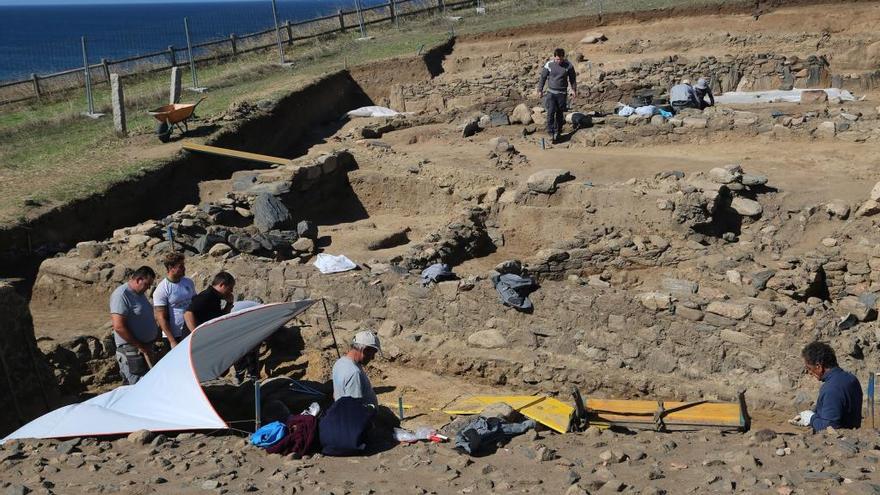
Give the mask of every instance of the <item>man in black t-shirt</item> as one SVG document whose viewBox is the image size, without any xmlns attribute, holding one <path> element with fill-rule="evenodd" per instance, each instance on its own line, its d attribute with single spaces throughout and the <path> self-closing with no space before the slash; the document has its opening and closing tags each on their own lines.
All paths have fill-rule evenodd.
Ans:
<svg viewBox="0 0 880 495">
<path fill-rule="evenodd" d="M 233 304 L 233 292 L 235 285 L 235 278 L 227 272 L 221 270 L 214 278 L 210 287 L 201 292 L 194 297 L 184 314 L 184 320 L 190 332 L 194 331 L 201 324 L 230 312 Z M 221 303 L 225 302 L 225 306 Z"/>
</svg>

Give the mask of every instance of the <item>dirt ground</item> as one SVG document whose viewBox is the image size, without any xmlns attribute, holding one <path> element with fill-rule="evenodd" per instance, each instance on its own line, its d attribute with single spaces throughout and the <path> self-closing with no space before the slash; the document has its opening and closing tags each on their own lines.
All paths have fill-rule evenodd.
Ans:
<svg viewBox="0 0 880 495">
<path fill-rule="evenodd" d="M 754 409 L 751 433 L 688 432 L 672 433 L 591 430 L 578 434 L 527 433 L 485 457 L 468 458 L 442 445 L 406 445 L 364 458 L 337 459 L 320 456 L 299 460 L 265 455 L 237 437 L 219 433 L 184 435 L 142 445 L 125 439 L 83 440 L 73 449 L 60 449 L 56 440 L 7 445 L 0 450 L 0 487 L 8 483 L 8 493 L 28 493 L 16 487 L 23 485 L 38 493 L 565 493 L 880 493 L 880 436 L 867 425 L 857 432 L 829 432 L 813 435 L 785 423 L 797 408 Z M 808 228 L 794 225 L 799 212 L 839 199 L 852 204 L 864 200 L 877 179 L 878 140 L 855 143 L 838 139 L 815 139 L 809 135 L 780 136 L 770 133 L 720 133 L 681 143 L 649 142 L 603 147 L 581 146 L 576 138 L 542 149 L 540 132 L 525 136 L 521 125 L 491 127 L 464 139 L 459 126 L 441 121 L 384 133 L 379 144 L 358 138 L 362 128 L 380 121 L 352 120 L 309 154 L 349 146 L 359 165 L 348 177 L 367 218 L 346 222 L 319 221 L 319 235 L 330 237 L 322 250 L 372 264 L 392 263 L 408 255 L 414 243 L 447 225 L 460 206 L 495 186 L 511 192 L 541 170 L 563 168 L 575 178 L 560 194 L 523 200 L 527 203 L 502 211 L 494 219 L 505 240 L 492 254 L 469 259 L 454 268 L 460 278 L 480 277 L 504 260 L 523 259 L 591 227 L 612 225 L 637 231 L 663 228 L 665 215 L 647 201 L 657 191 L 636 186 L 659 172 L 677 170 L 688 176 L 737 163 L 749 173 L 769 177 L 774 193 L 759 196 L 766 210 L 789 217 L 785 256 L 809 252 L 831 235 L 855 244 L 863 233 L 823 222 Z M 579 46 L 582 30 L 516 32 L 514 36 L 458 42 L 439 80 L 481 78 L 485 69 L 477 58 L 502 57 L 506 51 L 563 44 L 590 58 L 597 71 L 623 69 L 635 61 L 678 55 L 690 58 L 764 52 L 825 55 L 834 68 L 857 72 L 877 68 L 880 54 L 875 26 L 880 19 L 880 3 L 868 2 L 840 7 L 834 4 L 778 9 L 754 19 L 745 15 L 707 15 L 602 26 L 607 43 Z M 401 394 L 408 407 L 404 426 L 443 426 L 451 419 L 439 409 L 467 394 L 532 391 L 513 383 L 503 386 L 431 369 L 379 361 L 369 369 L 374 385 L 381 387 L 380 402 L 394 405 Z M 95 290 L 44 292 L 37 289 L 31 306 L 37 338 L 59 341 L 83 334 L 105 336 L 106 294 Z M 656 287 L 669 271 L 664 266 L 603 268 L 610 280 L 627 280 L 636 289 Z M 773 111 L 791 114 L 825 110 L 825 105 L 768 104 L 724 107 L 767 115 Z M 499 168 L 488 142 L 502 136 L 518 151 L 515 165 Z M 874 117 L 879 111 L 876 91 L 844 106 L 848 113 Z M 370 249 L 369 244 L 392 233 L 406 231 L 407 242 L 383 250 Z M 772 221 L 746 223 L 742 235 L 758 240 Z M 756 248 L 747 257 L 776 262 L 782 257 Z M 546 282 L 544 291 L 575 292 L 559 280 Z M 720 247 L 704 256 L 730 262 L 730 251 Z M 480 349 L 487 358 L 504 357 L 506 349 Z M 877 225 L 858 224 L 870 240 Z M 700 255 L 681 264 L 699 270 Z M 779 349 L 789 362 L 798 349 Z M 586 112 L 595 109 L 575 101 L 572 108 Z M 804 325 L 798 339 L 813 330 Z M 785 400 L 798 391 L 785 390 Z M 631 193 L 619 193 L 634 184 Z"/>
</svg>

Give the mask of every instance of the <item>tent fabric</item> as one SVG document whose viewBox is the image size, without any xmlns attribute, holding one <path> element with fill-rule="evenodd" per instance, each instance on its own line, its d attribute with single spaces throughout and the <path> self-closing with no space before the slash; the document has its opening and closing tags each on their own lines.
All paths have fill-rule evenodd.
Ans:
<svg viewBox="0 0 880 495">
<path fill-rule="evenodd" d="M 314 304 L 313 299 L 293 302 L 269 304 L 251 308 L 214 319 L 201 325 L 161 360 L 135 385 L 123 386 L 84 402 L 63 407 L 42 416 L 23 426 L 5 438 L 0 443 L 19 438 L 55 438 L 123 434 L 139 430 L 170 431 L 229 428 L 206 397 L 200 383 L 217 378 L 236 361 L 283 325 Z"/>
</svg>

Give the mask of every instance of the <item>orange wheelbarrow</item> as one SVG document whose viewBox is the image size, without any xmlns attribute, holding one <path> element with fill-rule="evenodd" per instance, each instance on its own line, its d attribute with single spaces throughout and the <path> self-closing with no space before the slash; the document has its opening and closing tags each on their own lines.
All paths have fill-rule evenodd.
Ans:
<svg viewBox="0 0 880 495">
<path fill-rule="evenodd" d="M 159 123 L 156 128 L 156 132 L 160 141 L 166 144 L 170 139 L 175 126 L 184 135 L 188 130 L 187 121 L 193 116 L 195 109 L 207 97 L 203 97 L 197 103 L 181 104 L 173 104 L 165 105 L 147 112 L 159 121 Z"/>
</svg>

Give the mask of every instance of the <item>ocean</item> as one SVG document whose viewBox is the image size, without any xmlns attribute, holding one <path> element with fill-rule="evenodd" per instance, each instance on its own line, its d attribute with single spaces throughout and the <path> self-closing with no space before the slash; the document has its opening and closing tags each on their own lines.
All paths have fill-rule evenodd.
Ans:
<svg viewBox="0 0 880 495">
<path fill-rule="evenodd" d="M 183 17 L 187 17 L 193 43 L 259 31 L 273 26 L 271 0 L 250 1 L 136 4 L 75 5 L 53 6 L 0 6 L 0 81 L 25 78 L 32 73 L 45 74 L 82 66 L 81 36 L 86 36 L 90 63 L 98 63 L 101 58 L 112 60 L 166 49 L 170 45 L 186 47 Z M 331 14 L 339 9 L 354 10 L 354 0 L 277 0 L 279 22 L 301 20 Z M 380 5 L 388 0 L 361 0 L 361 6 Z M 354 22 L 348 16 L 345 22 Z"/>
</svg>

